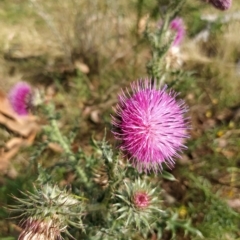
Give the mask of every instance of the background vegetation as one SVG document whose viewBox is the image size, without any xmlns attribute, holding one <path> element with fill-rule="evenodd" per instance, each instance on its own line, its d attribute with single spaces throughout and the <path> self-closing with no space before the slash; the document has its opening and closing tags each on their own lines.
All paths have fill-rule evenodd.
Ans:
<svg viewBox="0 0 240 240">
<path fill-rule="evenodd" d="M 159 19 L 159 4 L 164 4 L 164 1 L 147 0 L 115 1 L 102 0 L 62 1 L 58 0 L 38 1 L 1 0 L 0 8 L 0 89 L 6 92 L 18 81 L 27 81 L 45 94 L 45 101 L 52 101 L 55 106 L 60 129 L 69 139 L 74 136 L 71 147 L 76 153 L 79 147 L 86 157 L 96 162 L 98 152 L 93 149 L 93 140 L 98 141 L 103 140 L 105 127 L 108 141 L 113 144 L 113 137 L 111 133 L 110 115 L 121 88 L 127 86 L 134 80 L 148 76 L 146 66 L 151 58 L 151 49 L 143 34 L 147 19 L 150 26 L 155 26 Z M 182 153 L 182 159 L 176 159 L 176 166 L 171 172 L 178 181 L 159 180 L 163 189 L 163 202 L 177 213 L 179 218 L 191 221 L 192 226 L 200 231 L 205 239 L 240 239 L 239 211 L 240 207 L 240 122 L 240 83 L 239 79 L 240 69 L 240 42 L 239 38 L 240 20 L 240 2 L 234 1 L 230 11 L 222 12 L 208 4 L 197 0 L 188 0 L 178 15 L 184 19 L 187 34 L 181 47 L 183 63 L 181 70 L 189 72 L 174 85 L 174 89 L 181 92 L 179 97 L 184 98 L 189 107 L 189 116 L 191 123 L 191 136 L 187 143 L 188 149 Z M 56 148 L 49 148 L 42 145 L 46 137 L 40 132 L 31 146 L 22 147 L 10 161 L 7 167 L 1 167 L 0 184 L 0 240 L 16 239 L 21 229 L 18 225 L 18 220 L 9 219 L 9 212 L 3 207 L 15 203 L 11 195 L 20 196 L 20 191 L 32 189 L 32 183 L 37 177 L 36 167 L 39 162 L 44 166 L 51 166 L 62 158 Z M 81 183 L 74 182 L 74 174 L 62 168 L 57 168 L 55 180 L 61 186 L 70 185 L 74 187 Z M 166 228 L 162 239 L 199 239 L 199 236 L 190 233 L 186 235 L 180 227 L 174 230 Z M 0 133 L 0 146 L 4 148 L 5 142 L 15 134 L 2 127 Z M 49 120 L 41 110 L 38 114 L 40 125 L 47 125 Z M 145 239 L 157 239 L 154 234 Z M 89 167 L 89 179 L 93 178 Z"/>
</svg>

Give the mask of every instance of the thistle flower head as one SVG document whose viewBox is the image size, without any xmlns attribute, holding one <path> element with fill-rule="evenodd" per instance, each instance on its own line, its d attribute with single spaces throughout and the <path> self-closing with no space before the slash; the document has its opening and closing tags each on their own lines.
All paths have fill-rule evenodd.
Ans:
<svg viewBox="0 0 240 240">
<path fill-rule="evenodd" d="M 232 3 L 232 0 L 210 0 L 211 3 L 218 9 L 223 10 L 227 10 L 231 7 Z"/>
<path fill-rule="evenodd" d="M 120 148 L 130 156 L 130 160 L 134 166 L 142 173 L 142 170 L 146 172 L 152 170 L 156 172 L 159 168 L 162 169 L 162 164 L 164 163 L 169 166 L 173 166 L 174 162 L 173 157 L 177 157 L 179 156 L 178 152 L 185 147 L 183 143 L 185 138 L 187 137 L 187 123 L 183 113 L 187 112 L 183 102 L 176 100 L 176 95 L 173 91 L 167 92 L 165 87 L 161 89 L 157 86 L 156 82 L 148 79 L 144 81 L 142 80 L 135 82 L 131 85 L 132 93 L 127 90 L 127 95 L 123 92 L 119 97 L 119 103 L 116 108 L 116 117 L 113 116 L 112 123 L 115 128 L 113 131 L 114 136 L 121 141 Z"/>
<path fill-rule="evenodd" d="M 61 239 L 61 233 L 65 233 L 70 235 L 67 229 L 69 225 L 71 225 L 77 228 L 84 228 L 81 219 L 83 212 L 83 203 L 81 202 L 68 192 L 65 190 L 61 190 L 56 186 L 52 186 L 48 184 L 39 189 L 35 188 L 33 193 L 23 193 L 26 197 L 25 199 L 15 198 L 19 203 L 20 205 L 12 206 L 11 210 L 17 212 L 22 212 L 21 217 L 25 215 L 26 219 L 23 223 L 24 230 L 19 237 L 19 240 L 41 239 L 52 240 Z"/>
<path fill-rule="evenodd" d="M 31 86 L 25 82 L 19 82 L 10 90 L 9 95 L 9 100 L 15 112 L 19 115 L 24 116 L 24 115 L 28 115 L 29 111 L 28 110 L 31 105 L 32 91 Z"/>
<path fill-rule="evenodd" d="M 19 240 L 62 240 L 63 238 L 61 236 L 58 226 L 55 226 L 53 221 L 40 221 L 31 217 L 25 221 L 24 224 L 24 229 L 20 235 L 18 239 Z"/>
<path fill-rule="evenodd" d="M 175 37 L 173 42 L 173 46 L 179 46 L 179 45 L 182 41 L 185 35 L 185 31 L 184 24 L 182 18 L 176 17 L 178 18 L 173 19 L 170 23 L 170 28 L 174 33 L 175 31 Z"/>
<path fill-rule="evenodd" d="M 153 188 L 143 180 L 138 179 L 134 182 L 124 182 L 124 187 L 120 189 L 116 195 L 118 201 L 113 205 L 117 208 L 117 212 L 119 215 L 118 220 L 123 219 L 127 227 L 129 225 L 133 225 L 138 228 L 145 227 L 143 226 L 150 228 L 151 223 L 154 218 L 155 214 L 159 217 L 159 213 L 161 216 L 163 212 L 160 208 L 160 201 L 156 193 L 156 188 Z"/>
</svg>

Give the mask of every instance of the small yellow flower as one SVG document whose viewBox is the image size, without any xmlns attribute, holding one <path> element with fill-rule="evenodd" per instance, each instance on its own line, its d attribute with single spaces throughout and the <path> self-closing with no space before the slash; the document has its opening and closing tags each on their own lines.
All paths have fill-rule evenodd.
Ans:
<svg viewBox="0 0 240 240">
<path fill-rule="evenodd" d="M 227 196 L 229 198 L 230 198 L 234 197 L 235 193 L 234 193 L 233 189 L 232 189 L 228 191 Z"/>
<path fill-rule="evenodd" d="M 224 135 L 224 131 L 223 130 L 219 130 L 217 133 L 217 137 L 219 137 L 219 138 L 223 136 Z"/>
<path fill-rule="evenodd" d="M 206 111 L 205 115 L 207 118 L 211 118 L 212 116 L 212 112 L 213 111 L 210 110 Z"/>
<path fill-rule="evenodd" d="M 212 103 L 216 105 L 217 103 L 218 105 L 218 99 L 214 99 L 213 98 Z"/>
<path fill-rule="evenodd" d="M 179 217 L 181 218 L 185 218 L 187 215 L 188 214 L 187 209 L 185 206 L 181 206 L 178 210 Z"/>
<path fill-rule="evenodd" d="M 232 121 L 230 121 L 228 126 L 231 130 L 232 129 L 235 127 L 235 123 Z"/>
</svg>

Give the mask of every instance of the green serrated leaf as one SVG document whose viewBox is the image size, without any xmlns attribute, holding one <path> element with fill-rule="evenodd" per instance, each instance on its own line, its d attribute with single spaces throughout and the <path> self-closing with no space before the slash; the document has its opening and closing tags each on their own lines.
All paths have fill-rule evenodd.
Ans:
<svg viewBox="0 0 240 240">
<path fill-rule="evenodd" d="M 127 212 L 125 212 L 116 219 L 119 220 L 126 217 L 126 216 L 130 214 Z"/>
<path fill-rule="evenodd" d="M 177 180 L 172 174 L 168 172 L 163 170 L 162 172 L 162 176 L 163 178 L 168 180 L 171 181 L 177 181 Z"/>
<path fill-rule="evenodd" d="M 127 207 L 123 207 L 117 210 L 118 213 L 122 212 L 127 211 L 128 208 Z"/>
<path fill-rule="evenodd" d="M 149 223 L 145 217 L 142 217 L 141 220 L 148 229 L 150 229 L 150 227 Z"/>
<path fill-rule="evenodd" d="M 126 200 L 124 196 L 120 195 L 116 195 L 117 197 L 121 199 L 126 203 L 129 205 L 132 204 L 127 200 Z"/>
</svg>

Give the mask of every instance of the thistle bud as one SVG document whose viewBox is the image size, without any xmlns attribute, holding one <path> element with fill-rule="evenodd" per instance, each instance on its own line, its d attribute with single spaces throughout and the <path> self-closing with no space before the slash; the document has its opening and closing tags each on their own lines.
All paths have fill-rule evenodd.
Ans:
<svg viewBox="0 0 240 240">
<path fill-rule="evenodd" d="M 41 100 L 40 92 L 37 90 L 32 88 L 28 83 L 24 82 L 18 82 L 13 86 L 8 95 L 8 98 L 11 105 L 14 111 L 20 116 L 25 116 L 29 114 L 31 109 L 42 103 L 42 98 Z"/>
<path fill-rule="evenodd" d="M 40 221 L 36 219 L 31 218 L 27 219 L 24 223 L 24 229 L 20 235 L 18 239 L 19 240 L 58 240 L 62 239 L 60 233 L 58 226 L 55 226 L 53 221 Z"/>
<path fill-rule="evenodd" d="M 128 183 L 124 181 L 125 185 L 117 194 L 117 201 L 114 205 L 117 209 L 116 211 L 119 215 L 118 220 L 123 219 L 126 226 L 133 225 L 139 229 L 143 227 L 147 227 L 150 228 L 151 224 L 154 220 L 154 217 L 159 218 L 159 214 L 162 216 L 163 212 L 160 208 L 160 202 L 158 197 L 156 193 L 159 193 L 156 188 L 153 188 L 148 184 L 144 181 L 137 179 L 134 183 L 130 182 Z"/>
<path fill-rule="evenodd" d="M 170 30 L 175 33 L 175 37 L 173 42 L 173 46 L 179 46 L 183 39 L 185 35 L 185 30 L 184 23 L 182 18 L 176 17 L 178 18 L 173 19 L 170 23 Z"/>
<path fill-rule="evenodd" d="M 23 230 L 18 239 L 19 240 L 30 240 L 34 239 L 41 240 L 41 239 L 48 240 L 55 240 L 62 239 L 61 234 L 62 233 L 70 234 L 67 229 L 69 225 L 78 228 L 83 229 L 83 225 L 81 219 L 83 214 L 84 204 L 72 194 L 65 190 L 61 190 L 56 186 L 52 186 L 47 184 L 40 188 L 35 187 L 33 193 L 23 193 L 26 198 L 22 199 L 14 197 L 19 203 L 20 205 L 12 206 L 11 210 L 17 212 L 22 212 L 21 217 L 25 215 L 26 219 L 22 225 L 24 229 Z"/>
<path fill-rule="evenodd" d="M 24 82 L 20 82 L 16 84 L 15 84 L 9 93 L 9 100 L 13 109 L 17 114 L 21 116 L 25 116 L 28 115 L 29 111 L 30 107 L 31 108 L 32 90 L 31 86 L 28 83 Z"/>
<path fill-rule="evenodd" d="M 232 0 L 210 0 L 210 1 L 214 7 L 217 7 L 215 8 L 225 11 L 223 10 L 227 10 L 231 7 L 232 3 Z"/>
</svg>

